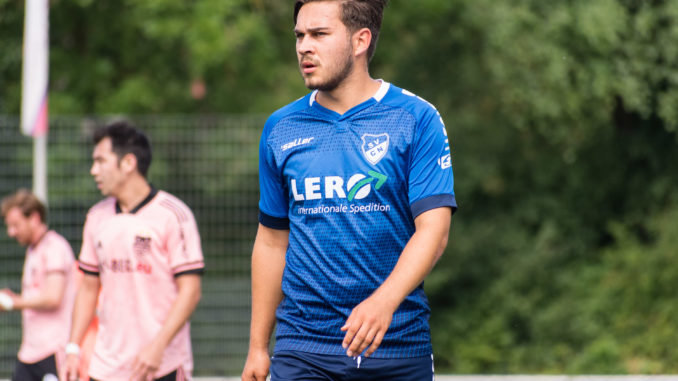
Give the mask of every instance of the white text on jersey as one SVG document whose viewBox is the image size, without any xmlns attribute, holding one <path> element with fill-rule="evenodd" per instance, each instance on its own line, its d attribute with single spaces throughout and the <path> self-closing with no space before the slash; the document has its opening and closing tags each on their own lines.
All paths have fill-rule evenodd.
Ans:
<svg viewBox="0 0 678 381">
<path fill-rule="evenodd" d="M 346 181 L 341 177 L 337 176 L 315 177 L 305 178 L 300 182 L 304 188 L 299 191 L 298 185 L 296 179 L 290 179 L 290 187 L 294 201 L 314 200 L 340 198 L 350 201 L 363 199 L 369 194 L 372 188 L 372 183 L 374 183 L 374 189 L 379 190 L 387 180 L 387 176 L 373 171 L 368 171 L 368 176 L 361 174 L 356 174 L 352 176 Z"/>
<path fill-rule="evenodd" d="M 314 136 L 309 138 L 298 138 L 291 142 L 282 145 L 281 147 L 282 151 L 285 151 L 291 148 L 293 148 L 297 146 L 308 144 L 313 140 L 314 140 Z"/>
</svg>

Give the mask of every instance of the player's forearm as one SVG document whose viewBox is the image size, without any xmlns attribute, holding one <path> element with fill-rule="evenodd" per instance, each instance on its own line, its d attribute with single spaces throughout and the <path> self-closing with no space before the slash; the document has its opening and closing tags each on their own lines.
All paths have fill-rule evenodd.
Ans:
<svg viewBox="0 0 678 381">
<path fill-rule="evenodd" d="M 281 281 L 282 277 L 282 272 L 272 268 L 262 269 L 262 267 L 270 266 L 273 267 L 277 265 L 270 263 L 260 263 L 256 265 L 253 255 L 252 293 L 252 309 L 250 335 L 250 349 L 267 349 L 268 347 L 275 322 L 275 311 L 282 299 Z"/>
<path fill-rule="evenodd" d="M 97 276 L 85 275 L 76 295 L 73 312 L 71 332 L 69 342 L 78 344 L 81 342 L 90 323 L 95 314 L 99 290 L 99 280 Z"/>
<path fill-rule="evenodd" d="M 155 341 L 160 345 L 166 347 L 183 326 L 187 323 L 198 304 L 201 298 L 201 276 L 197 274 L 188 274 L 179 276 L 176 280 L 178 288 L 178 292 L 177 297 L 161 329 L 155 337 Z"/>
<path fill-rule="evenodd" d="M 423 282 L 441 256 L 447 244 L 449 231 L 451 213 L 447 207 L 425 212 L 426 215 L 416 221 L 417 229 L 405 247 L 394 269 L 386 280 L 372 295 L 381 299 L 390 307 L 395 310 L 410 293 Z"/>
<path fill-rule="evenodd" d="M 250 350 L 267 350 L 275 322 L 275 312 L 283 297 L 281 286 L 283 272 L 285 265 L 285 254 L 288 242 L 289 231 L 276 231 L 260 226 L 254 246 L 252 257 L 252 312 L 250 334 Z"/>
<path fill-rule="evenodd" d="M 60 303 L 60 299 L 51 298 L 47 295 L 40 295 L 30 298 L 21 296 L 16 298 L 13 308 L 17 310 L 25 309 L 44 310 L 50 310 L 58 308 Z"/>
<path fill-rule="evenodd" d="M 17 296 L 15 300 L 14 309 L 25 309 L 48 310 L 52 310 L 59 307 L 66 289 L 66 279 L 65 274 L 58 272 L 53 272 L 48 275 L 43 286 L 40 291 L 40 293 L 31 297 Z"/>
</svg>

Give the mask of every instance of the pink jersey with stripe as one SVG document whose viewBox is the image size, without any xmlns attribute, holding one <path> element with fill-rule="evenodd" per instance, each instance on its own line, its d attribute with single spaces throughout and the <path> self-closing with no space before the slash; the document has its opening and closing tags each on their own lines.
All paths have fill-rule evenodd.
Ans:
<svg viewBox="0 0 678 381">
<path fill-rule="evenodd" d="M 117 208 L 115 199 L 107 198 L 90 209 L 84 228 L 82 248 L 79 259 L 81 269 L 90 274 L 98 274 L 102 285 L 99 299 L 99 329 L 90 367 L 90 376 L 103 380 L 129 380 L 131 375 L 131 366 L 135 358 L 152 340 L 160 330 L 177 296 L 176 275 L 189 272 L 202 272 L 204 265 L 199 234 L 192 212 L 182 201 L 166 192 L 154 190 L 142 204 L 130 213 L 121 213 Z M 155 377 L 160 377 L 182 367 L 189 375 L 193 366 L 189 327 L 187 322 L 175 336 L 166 349 Z"/>
<path fill-rule="evenodd" d="M 63 274 L 66 281 L 64 292 L 60 306 L 56 309 L 50 310 L 22 309 L 22 341 L 18 354 L 19 360 L 25 363 L 34 363 L 63 350 L 68 340 L 70 331 L 72 310 L 75 296 L 75 258 L 70 245 L 62 236 L 53 231 L 48 231 L 36 245 L 27 249 L 22 278 L 22 298 L 29 299 L 34 298 L 43 293 L 47 276 L 56 273 Z"/>
</svg>

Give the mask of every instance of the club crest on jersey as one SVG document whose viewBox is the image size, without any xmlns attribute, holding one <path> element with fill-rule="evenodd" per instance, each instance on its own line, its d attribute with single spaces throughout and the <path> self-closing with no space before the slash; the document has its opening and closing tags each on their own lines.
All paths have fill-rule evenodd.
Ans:
<svg viewBox="0 0 678 381">
<path fill-rule="evenodd" d="M 146 236 L 137 235 L 134 240 L 133 249 L 135 253 L 139 256 L 146 254 L 150 251 L 151 247 L 151 238 Z"/>
<path fill-rule="evenodd" d="M 378 163 L 386 154 L 388 152 L 389 144 L 389 135 L 385 133 L 377 135 L 369 134 L 363 134 L 362 139 L 363 144 L 361 148 L 367 160 L 374 165 Z"/>
</svg>

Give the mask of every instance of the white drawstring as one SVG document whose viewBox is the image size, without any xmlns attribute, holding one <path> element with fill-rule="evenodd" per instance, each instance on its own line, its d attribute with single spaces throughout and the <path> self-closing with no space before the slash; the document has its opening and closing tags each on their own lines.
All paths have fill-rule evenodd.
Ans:
<svg viewBox="0 0 678 381">
<path fill-rule="evenodd" d="M 357 365 L 357 369 L 359 369 L 361 364 L 362 357 L 360 356 L 355 356 L 352 358 L 356 361 Z"/>
</svg>

